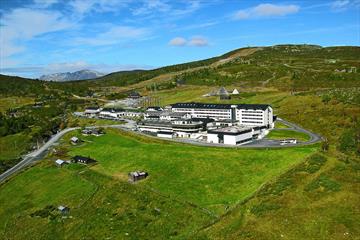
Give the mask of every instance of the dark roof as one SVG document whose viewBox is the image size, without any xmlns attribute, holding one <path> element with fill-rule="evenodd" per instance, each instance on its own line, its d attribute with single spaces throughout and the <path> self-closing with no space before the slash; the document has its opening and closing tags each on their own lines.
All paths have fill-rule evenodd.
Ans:
<svg viewBox="0 0 360 240">
<path fill-rule="evenodd" d="M 72 158 L 76 161 L 77 161 L 81 160 L 86 162 L 88 163 L 92 162 L 96 162 L 95 160 L 90 158 L 91 157 L 86 157 L 77 155 Z"/>
<path fill-rule="evenodd" d="M 229 109 L 231 108 L 231 104 L 218 104 L 202 103 L 190 102 L 188 103 L 176 103 L 171 105 L 172 108 L 204 108 L 221 109 Z"/>
<path fill-rule="evenodd" d="M 146 109 L 148 110 L 149 109 L 153 109 L 159 111 L 163 109 L 159 106 L 150 106 Z"/>
<path fill-rule="evenodd" d="M 158 131 L 157 134 L 166 134 L 171 135 L 174 133 L 172 132 L 162 131 Z"/>
<path fill-rule="evenodd" d="M 218 109 L 230 109 L 232 105 L 234 105 L 239 109 L 259 109 L 263 110 L 267 109 L 270 105 L 266 104 L 218 104 L 202 103 L 191 102 L 187 103 L 176 103 L 171 105 L 173 109 L 174 108 L 199 108 Z"/>
<path fill-rule="evenodd" d="M 218 95 L 229 95 L 228 91 L 223 87 L 221 87 L 218 92 Z"/>
<path fill-rule="evenodd" d="M 87 110 L 97 110 L 101 107 L 95 106 L 89 106 L 91 107 L 86 107 Z"/>
<path fill-rule="evenodd" d="M 120 112 L 124 111 L 124 109 L 118 108 L 103 108 L 102 111 L 115 112 Z"/>
<path fill-rule="evenodd" d="M 142 96 L 138 93 L 140 92 L 134 91 L 133 91 L 129 93 L 129 96 Z"/>
<path fill-rule="evenodd" d="M 266 110 L 268 107 L 272 107 L 268 104 L 237 104 L 237 108 L 240 109 L 257 109 Z"/>
<path fill-rule="evenodd" d="M 137 125 L 150 126 L 159 126 L 170 127 L 172 126 L 171 121 L 160 120 L 160 121 L 158 120 L 154 121 L 148 120 L 144 120 L 138 123 L 140 124 Z"/>
</svg>

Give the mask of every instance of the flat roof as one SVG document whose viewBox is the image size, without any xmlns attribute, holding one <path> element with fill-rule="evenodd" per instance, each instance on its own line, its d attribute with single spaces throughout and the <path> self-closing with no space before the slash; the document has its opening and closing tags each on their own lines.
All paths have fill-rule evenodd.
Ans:
<svg viewBox="0 0 360 240">
<path fill-rule="evenodd" d="M 207 103 L 189 102 L 187 103 L 176 103 L 171 105 L 172 108 L 198 108 L 217 109 L 231 109 L 233 105 L 234 106 L 239 109 L 258 109 L 265 110 L 269 107 L 272 107 L 268 104 L 221 104 Z"/>
<path fill-rule="evenodd" d="M 228 126 L 230 127 L 226 127 L 217 129 L 209 130 L 208 133 L 216 133 L 214 134 L 222 133 L 226 135 L 235 135 L 250 132 L 252 131 L 252 129 L 251 127 L 237 126 Z"/>
</svg>

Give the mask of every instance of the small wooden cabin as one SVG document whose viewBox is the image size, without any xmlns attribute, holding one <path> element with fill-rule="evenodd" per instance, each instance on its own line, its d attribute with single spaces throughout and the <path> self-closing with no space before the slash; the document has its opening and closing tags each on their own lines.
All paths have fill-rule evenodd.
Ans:
<svg viewBox="0 0 360 240">
<path fill-rule="evenodd" d="M 129 181 L 135 182 L 146 178 L 148 177 L 148 173 L 143 171 L 133 171 L 135 172 L 131 172 L 127 175 L 129 176 Z"/>
</svg>

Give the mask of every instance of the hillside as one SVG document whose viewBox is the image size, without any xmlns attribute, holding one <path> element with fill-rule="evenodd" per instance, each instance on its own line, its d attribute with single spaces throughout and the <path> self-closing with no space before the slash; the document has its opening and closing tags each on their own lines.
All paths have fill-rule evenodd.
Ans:
<svg viewBox="0 0 360 240">
<path fill-rule="evenodd" d="M 202 147 L 170 142 L 107 128 L 105 136 L 84 136 L 79 132 L 68 133 L 44 159 L 0 185 L 0 231 L 0 239 L 25 239 L 30 235 L 40 239 L 101 238 L 124 239 L 232 239 L 236 240 L 281 239 L 360 239 L 360 210 L 358 202 L 360 198 L 360 47 L 323 47 L 312 45 L 280 45 L 282 46 L 247 48 L 239 49 L 215 58 L 156 69 L 113 73 L 99 79 L 60 83 L 31 80 L 16 77 L 0 76 L 1 116 L 0 123 L 0 172 L 14 165 L 20 156 L 60 128 L 111 123 L 75 118 L 71 113 L 91 105 L 101 105 L 109 99 L 124 98 L 129 91 L 135 89 L 148 96 L 161 99 L 161 106 L 177 102 L 232 103 L 271 104 L 277 116 L 297 124 L 323 137 L 323 143 L 301 147 L 277 149 L 234 149 Z M 58 169 L 54 164 L 55 159 L 67 159 L 77 154 L 95 157 L 99 162 L 94 166 L 69 165 Z M 237 87 L 240 93 L 229 100 L 221 100 L 216 96 L 202 96 L 223 85 L 229 90 Z M 128 184 L 127 173 L 136 169 L 150 171 L 150 177 L 139 184 Z M 66 203 L 70 208 L 70 216 L 61 216 L 55 208 Z M 68 141 L 74 135 L 85 141 L 74 147 Z"/>
</svg>

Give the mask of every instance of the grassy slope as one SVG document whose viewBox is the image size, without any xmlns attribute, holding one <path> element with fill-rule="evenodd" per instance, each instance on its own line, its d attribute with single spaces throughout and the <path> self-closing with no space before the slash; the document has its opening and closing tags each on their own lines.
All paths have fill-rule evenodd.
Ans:
<svg viewBox="0 0 360 240">
<path fill-rule="evenodd" d="M 34 102 L 34 98 L 28 97 L 5 97 L 0 99 L 0 112 L 4 112 L 9 109 L 23 106 L 24 105 L 33 104 Z"/>
<path fill-rule="evenodd" d="M 167 236 L 183 236 L 194 230 L 195 226 L 201 225 L 210 220 L 210 216 L 201 210 L 187 204 L 175 201 L 168 198 L 135 185 L 107 177 L 77 165 L 68 166 L 60 169 L 55 167 L 53 162 L 43 162 L 42 164 L 34 167 L 13 179 L 0 188 L 0 202 L 1 206 L 0 213 L 0 238 L 9 239 L 26 239 L 29 235 L 34 239 L 102 239 L 107 237 L 117 239 L 127 238 L 132 239 L 163 239 Z M 29 215 L 50 205 L 57 206 L 61 204 L 70 207 L 70 218 L 62 218 L 56 210 L 52 212 L 53 217 L 33 217 Z"/>
<path fill-rule="evenodd" d="M 309 160 L 281 177 L 276 181 L 266 186 L 251 199 L 237 208 L 215 224 L 197 234 L 193 239 L 359 239 L 360 233 L 360 209 L 358 204 L 359 194 L 359 162 L 353 161 L 345 161 L 339 156 L 327 158 L 325 163 L 312 168 L 315 164 Z"/>
<path fill-rule="evenodd" d="M 135 170 L 145 170 L 149 172 L 151 177 L 146 182 L 146 186 L 153 188 L 165 194 L 200 205 L 218 213 L 223 213 L 227 207 L 245 198 L 260 186 L 264 182 L 284 171 L 291 165 L 296 164 L 311 153 L 315 151 L 315 147 L 298 148 L 279 150 L 248 150 L 216 148 L 209 148 L 168 143 L 164 142 L 154 142 L 146 138 L 141 138 L 137 140 L 130 136 L 123 136 L 109 129 L 107 135 L 97 138 L 91 138 L 93 142 L 71 150 L 70 155 L 90 155 L 101 163 L 93 168 L 98 171 L 125 180 L 128 172 Z M 226 164 L 223 163 L 226 158 Z M 249 183 L 248 179 L 252 179 Z"/>
</svg>

